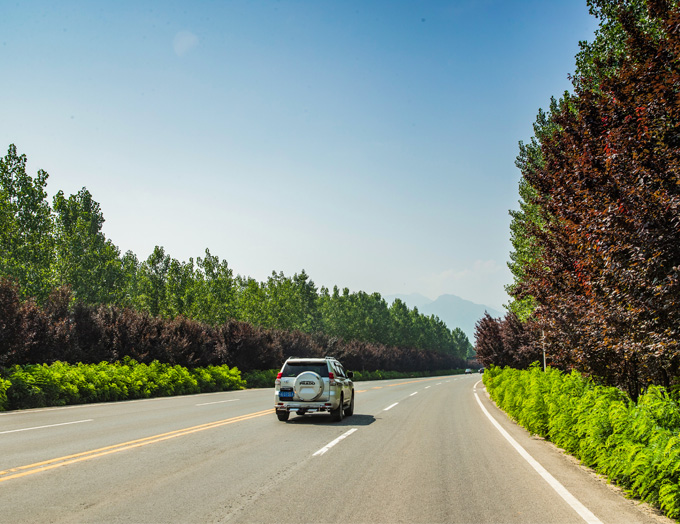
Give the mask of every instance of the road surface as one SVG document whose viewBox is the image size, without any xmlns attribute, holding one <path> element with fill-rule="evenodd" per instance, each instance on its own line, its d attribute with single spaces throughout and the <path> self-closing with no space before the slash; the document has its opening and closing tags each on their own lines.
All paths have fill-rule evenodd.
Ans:
<svg viewBox="0 0 680 524">
<path fill-rule="evenodd" d="M 513 423 L 489 400 L 478 375 L 356 383 L 356 413 L 335 424 L 328 415 L 291 416 L 289 422 L 279 422 L 273 411 L 273 388 L 105 404 L 31 410 L 0 414 L 0 523 L 122 522 L 127 523 L 191 522 L 250 523 L 542 523 L 657 523 L 666 521 L 625 498 L 548 443 L 532 437 Z"/>
</svg>

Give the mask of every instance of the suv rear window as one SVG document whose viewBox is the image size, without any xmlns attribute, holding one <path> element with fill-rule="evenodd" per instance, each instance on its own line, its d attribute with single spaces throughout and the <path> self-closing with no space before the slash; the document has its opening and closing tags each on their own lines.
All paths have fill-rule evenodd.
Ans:
<svg viewBox="0 0 680 524">
<path fill-rule="evenodd" d="M 297 377 L 301 372 L 310 371 L 317 373 L 323 378 L 328 378 L 328 368 L 325 362 L 321 363 L 307 362 L 302 361 L 300 362 L 289 362 L 284 365 L 282 372 L 282 377 Z"/>
</svg>

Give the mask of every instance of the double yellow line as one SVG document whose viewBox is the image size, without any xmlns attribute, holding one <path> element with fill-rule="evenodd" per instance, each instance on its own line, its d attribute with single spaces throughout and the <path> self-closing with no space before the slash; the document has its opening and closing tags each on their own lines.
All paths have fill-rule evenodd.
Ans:
<svg viewBox="0 0 680 524">
<path fill-rule="evenodd" d="M 28 465 L 13 468 L 0 472 L 0 483 L 14 479 L 72 464 L 148 445 L 218 427 L 259 417 L 273 413 L 272 408 L 262 411 L 182 429 L 147 437 L 88 451 L 52 459 Z"/>
</svg>

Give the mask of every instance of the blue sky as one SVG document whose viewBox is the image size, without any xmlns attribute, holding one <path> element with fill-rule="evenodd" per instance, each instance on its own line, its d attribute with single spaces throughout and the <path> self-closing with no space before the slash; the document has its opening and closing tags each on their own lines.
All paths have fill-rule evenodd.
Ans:
<svg viewBox="0 0 680 524">
<path fill-rule="evenodd" d="M 512 279 L 506 265 L 510 251 L 508 210 L 517 207 L 519 171 L 514 167 L 518 141 L 530 139 L 535 113 L 570 86 L 579 40 L 592 40 L 596 24 L 583 0 L 307 1 L 76 2 L 66 1 L 4 2 L 0 10 L 0 61 L 2 65 L 0 145 L 4 153 L 11 142 L 28 157 L 31 175 L 41 168 L 49 172 L 48 192 L 75 193 L 85 185 L 101 205 L 105 216 L 104 233 L 121 249 L 145 259 L 158 244 L 179 261 L 202 256 L 206 247 L 240 274 L 263 280 L 274 270 L 290 275 L 305 269 L 317 285 L 386 294 L 419 293 L 432 298 L 448 293 L 499 309 L 508 300 L 503 288 Z"/>
</svg>

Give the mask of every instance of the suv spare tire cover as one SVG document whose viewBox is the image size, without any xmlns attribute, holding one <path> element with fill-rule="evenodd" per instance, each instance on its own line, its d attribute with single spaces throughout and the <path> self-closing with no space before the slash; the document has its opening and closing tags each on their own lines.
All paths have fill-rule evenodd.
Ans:
<svg viewBox="0 0 680 524">
<path fill-rule="evenodd" d="M 303 401 L 312 401 L 319 397 L 323 391 L 324 387 L 323 379 L 316 373 L 311 371 L 307 371 L 299 374 L 296 379 L 294 385 L 294 389 L 298 397 Z"/>
</svg>

